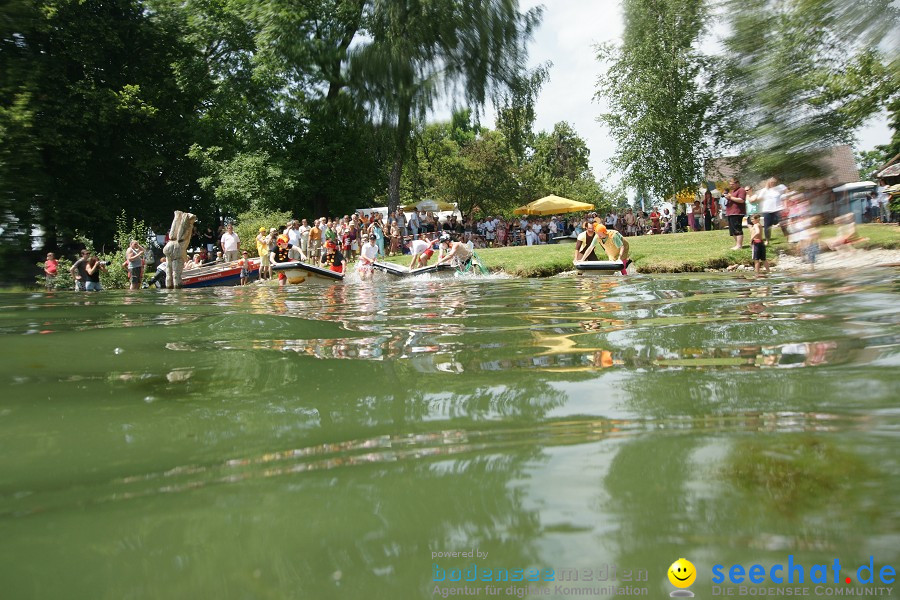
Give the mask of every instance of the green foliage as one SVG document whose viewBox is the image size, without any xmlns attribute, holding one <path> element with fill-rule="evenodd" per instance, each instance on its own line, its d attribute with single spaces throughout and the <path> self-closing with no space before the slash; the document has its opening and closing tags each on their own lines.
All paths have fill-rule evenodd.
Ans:
<svg viewBox="0 0 900 600">
<path fill-rule="evenodd" d="M 515 79 L 506 92 L 502 93 L 495 102 L 497 110 L 496 127 L 505 137 L 510 150 L 515 158 L 517 165 L 521 165 L 526 157 L 527 149 L 533 145 L 534 139 L 533 127 L 536 117 L 535 105 L 541 88 L 549 78 L 549 70 L 553 63 L 547 62 L 534 69 L 523 74 Z"/>
<path fill-rule="evenodd" d="M 855 153 L 856 162 L 859 169 L 859 176 L 861 182 L 872 178 L 876 169 L 885 162 L 884 156 L 882 152 L 877 150 L 859 151 Z"/>
<path fill-rule="evenodd" d="M 605 45 L 598 47 L 598 60 L 609 63 L 609 70 L 600 78 L 597 96 L 608 101 L 609 112 L 599 118 L 609 127 L 618 147 L 612 165 L 623 173 L 625 182 L 632 187 L 652 192 L 657 197 L 663 198 L 695 184 L 702 178 L 704 163 L 719 136 L 720 119 L 715 119 L 717 96 L 707 80 L 711 71 L 712 61 L 698 50 L 709 19 L 707 3 L 702 0 L 626 0 L 624 4 L 625 28 L 623 43 L 620 47 Z"/>
<path fill-rule="evenodd" d="M 234 229 L 240 240 L 240 249 L 248 251 L 251 257 L 257 257 L 256 237 L 260 227 L 264 227 L 267 233 L 271 227 L 277 227 L 279 234 L 285 228 L 286 224 L 293 217 L 289 211 L 267 211 L 258 209 L 244 212 L 238 215 Z"/>
<path fill-rule="evenodd" d="M 195 143 L 190 149 L 188 155 L 199 162 L 203 171 L 207 174 L 198 179 L 201 188 L 212 193 L 217 205 L 230 214 L 251 209 L 262 209 L 284 205 L 288 193 L 296 183 L 290 174 L 283 168 L 272 161 L 268 153 L 264 151 L 250 152 L 239 152 L 228 158 L 221 158 L 223 148 L 216 146 L 204 149 Z"/>
<path fill-rule="evenodd" d="M 518 190 L 515 166 L 502 133 L 484 130 L 479 137 L 459 148 L 458 152 L 443 157 L 438 164 L 438 174 L 436 178 L 436 185 L 432 192 L 435 198 L 451 202 L 458 202 L 459 208 L 463 215 L 471 215 L 477 208 L 482 215 L 490 215 L 507 210 L 518 201 Z"/>
<path fill-rule="evenodd" d="M 725 4 L 731 32 L 726 41 L 733 94 L 740 98 L 739 113 L 743 126 L 734 132 L 733 140 L 745 146 L 751 159 L 750 170 L 773 174 L 789 179 L 820 175 L 817 164 L 823 148 L 839 143 L 852 143 L 854 131 L 898 93 L 900 79 L 877 47 L 885 35 L 897 26 L 898 9 L 888 0 L 873 0 L 869 2 L 844 2 L 840 0 L 730 0 Z"/>
<path fill-rule="evenodd" d="M 371 5 L 367 21 L 369 37 L 353 48 L 350 57 L 351 84 L 371 107 L 396 124 L 393 163 L 389 185 L 389 209 L 395 210 L 400 201 L 400 185 L 414 117 L 423 118 L 436 102 L 442 89 L 457 93 L 470 106 L 481 107 L 490 93 L 504 89 L 515 81 L 523 71 L 527 55 L 525 45 L 541 16 L 541 9 L 532 9 L 524 14 L 519 12 L 518 0 L 491 0 L 475 3 L 462 3 L 451 0 L 401 0 L 393 2 L 376 2 Z"/>
</svg>

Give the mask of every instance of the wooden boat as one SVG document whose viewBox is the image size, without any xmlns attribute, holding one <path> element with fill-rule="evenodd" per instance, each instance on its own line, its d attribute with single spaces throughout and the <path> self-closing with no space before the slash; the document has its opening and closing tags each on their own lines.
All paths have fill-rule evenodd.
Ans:
<svg viewBox="0 0 900 600">
<path fill-rule="evenodd" d="M 621 272 L 624 267 L 621 261 L 574 261 L 575 269 L 581 274 L 602 275 L 613 275 L 618 272 Z"/>
<path fill-rule="evenodd" d="M 241 266 L 237 260 L 229 263 L 212 263 L 192 269 L 182 270 L 182 288 L 195 288 L 217 286 L 234 286 L 240 284 Z M 249 260 L 250 266 L 249 280 L 254 280 L 258 278 L 260 262 L 258 258 Z"/>
<path fill-rule="evenodd" d="M 332 283 L 344 280 L 344 274 L 335 272 L 328 269 L 310 264 L 297 261 L 292 262 L 276 263 L 272 263 L 272 270 L 277 273 L 285 273 L 288 284 L 317 283 Z"/>
<path fill-rule="evenodd" d="M 435 264 L 411 270 L 407 268 L 395 264 L 380 262 L 375 262 L 372 269 L 397 277 L 407 277 L 428 274 L 450 274 L 455 273 L 456 269 L 449 264 L 443 264 L 439 265 Z"/>
</svg>

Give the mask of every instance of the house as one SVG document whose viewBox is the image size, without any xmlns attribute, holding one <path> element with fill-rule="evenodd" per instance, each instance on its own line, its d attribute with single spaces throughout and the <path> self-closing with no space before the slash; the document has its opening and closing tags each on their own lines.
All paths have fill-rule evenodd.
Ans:
<svg viewBox="0 0 900 600">
<path fill-rule="evenodd" d="M 818 160 L 817 165 L 823 173 L 819 177 L 798 179 L 784 182 L 791 190 L 807 192 L 807 196 L 812 202 L 814 212 L 830 218 L 854 209 L 864 194 L 859 186 L 847 185 L 859 183 L 859 172 L 851 146 L 847 145 L 838 145 L 826 149 Z M 765 186 L 765 180 L 772 175 L 768 173 L 754 173 L 748 168 L 749 160 L 746 156 L 712 158 L 707 167 L 707 180 L 723 182 L 735 176 L 745 185 L 759 188 Z M 871 190 L 866 186 L 865 193 Z"/>
<path fill-rule="evenodd" d="M 817 164 L 823 172 L 819 178 L 807 178 L 782 182 L 795 190 L 810 190 L 832 188 L 859 180 L 859 171 L 850 145 L 839 145 L 826 149 Z M 747 167 L 749 160 L 745 157 L 738 156 L 734 157 L 723 157 L 712 159 L 707 166 L 707 179 L 711 181 L 726 181 L 736 175 L 743 184 L 755 186 L 762 185 L 771 174 L 765 173 L 753 173 Z"/>
</svg>

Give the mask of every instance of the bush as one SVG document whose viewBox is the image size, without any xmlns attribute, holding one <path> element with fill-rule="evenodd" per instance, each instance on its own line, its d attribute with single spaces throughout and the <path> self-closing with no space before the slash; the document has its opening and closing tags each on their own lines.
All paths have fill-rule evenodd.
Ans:
<svg viewBox="0 0 900 600">
<path fill-rule="evenodd" d="M 129 222 L 124 211 L 116 219 L 116 232 L 115 241 L 118 249 L 109 253 L 96 253 L 90 239 L 76 232 L 75 239 L 81 242 L 89 253 L 96 254 L 99 260 L 108 262 L 107 271 L 101 271 L 100 277 L 102 288 L 107 289 L 127 289 L 129 285 L 127 269 L 122 266 L 125 261 L 125 252 L 131 240 L 136 239 L 149 250 L 147 239 L 149 231 L 143 221 L 133 219 Z M 73 262 L 65 258 L 59 258 L 58 273 L 54 286 L 55 290 L 74 290 L 75 281 L 70 272 Z M 45 277 L 43 273 L 44 263 L 40 262 L 36 264 L 41 270 L 35 280 L 40 289 L 45 287 Z M 144 257 L 150 262 L 153 255 Z"/>
<path fill-rule="evenodd" d="M 276 227 L 280 233 L 292 217 L 291 213 L 287 211 L 274 211 L 253 210 L 238 214 L 234 228 L 240 239 L 240 248 L 249 252 L 251 257 L 257 257 L 256 238 L 260 227 L 264 227 L 267 233 L 270 228 Z"/>
</svg>

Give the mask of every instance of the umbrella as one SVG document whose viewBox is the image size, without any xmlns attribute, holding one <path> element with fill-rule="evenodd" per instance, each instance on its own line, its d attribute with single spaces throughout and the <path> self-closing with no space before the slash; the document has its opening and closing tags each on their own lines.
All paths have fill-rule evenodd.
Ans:
<svg viewBox="0 0 900 600">
<path fill-rule="evenodd" d="M 584 203 L 553 195 L 550 195 L 513 210 L 516 215 L 548 215 L 575 212 L 580 212 L 594 210 L 595 208 L 593 204 Z"/>
<path fill-rule="evenodd" d="M 405 212 L 416 211 L 439 212 L 446 211 L 452 211 L 456 209 L 456 205 L 451 203 L 444 202 L 431 199 L 420 200 L 418 203 L 409 205 L 402 207 Z"/>
</svg>

